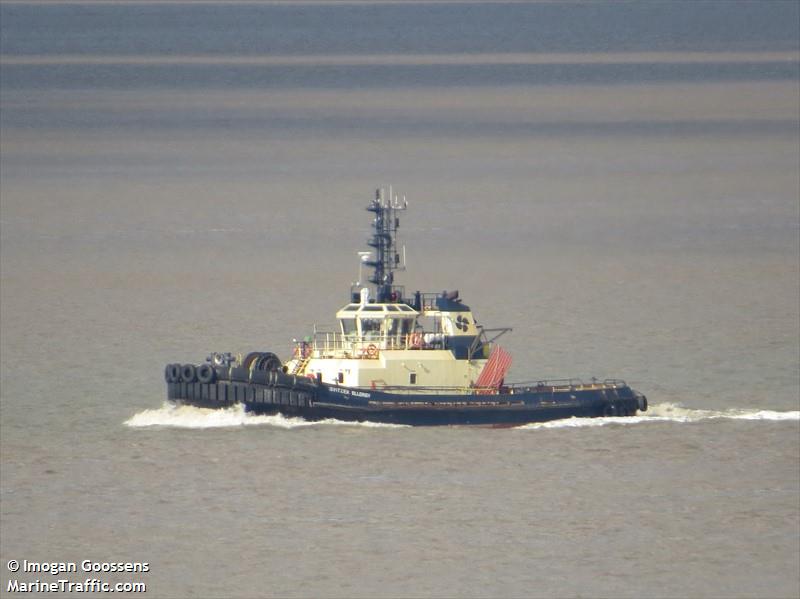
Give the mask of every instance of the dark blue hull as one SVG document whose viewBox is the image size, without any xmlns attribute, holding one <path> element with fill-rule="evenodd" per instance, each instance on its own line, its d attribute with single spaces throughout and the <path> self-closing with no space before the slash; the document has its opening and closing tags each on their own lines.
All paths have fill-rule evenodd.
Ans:
<svg viewBox="0 0 800 599">
<path fill-rule="evenodd" d="M 242 403 L 247 411 L 259 414 L 281 414 L 301 417 L 311 421 L 331 419 L 413 425 L 514 425 L 576 417 L 629 416 L 647 408 L 647 399 L 621 382 L 585 385 L 545 385 L 506 388 L 496 394 L 414 394 L 346 388 L 276 372 L 216 369 L 211 381 L 167 380 L 169 400 L 201 407 L 220 408 Z"/>
</svg>

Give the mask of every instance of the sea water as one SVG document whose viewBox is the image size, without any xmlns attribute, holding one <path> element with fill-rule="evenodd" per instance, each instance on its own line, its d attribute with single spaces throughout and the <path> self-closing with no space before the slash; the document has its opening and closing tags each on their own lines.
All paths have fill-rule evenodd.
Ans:
<svg viewBox="0 0 800 599">
<path fill-rule="evenodd" d="M 9 562 L 149 562 L 149 572 L 92 577 L 145 582 L 151 596 L 631 596 L 796 597 L 800 591 L 800 365 L 798 4 L 791 2 L 504 3 L 392 2 L 268 3 L 89 2 L 0 4 L 0 449 L 0 583 L 35 580 L 36 574 L 9 571 Z M 408 290 L 458 290 L 484 327 L 514 327 L 500 342 L 515 358 L 509 379 L 620 377 L 649 397 L 651 409 L 633 418 L 574 419 L 507 429 L 394 427 L 249 415 L 238 409 L 211 411 L 165 404 L 164 364 L 202 361 L 210 351 L 271 350 L 287 358 L 292 340 L 330 323 L 355 280 L 371 221 L 364 208 L 377 187 L 390 185 L 410 202 L 399 228 L 410 268 L 397 276 Z"/>
</svg>

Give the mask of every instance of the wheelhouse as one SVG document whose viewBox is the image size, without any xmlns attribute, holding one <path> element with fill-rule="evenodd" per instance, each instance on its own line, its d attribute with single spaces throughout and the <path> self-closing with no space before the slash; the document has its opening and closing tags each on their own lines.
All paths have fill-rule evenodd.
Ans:
<svg viewBox="0 0 800 599">
<path fill-rule="evenodd" d="M 336 315 L 342 336 L 347 342 L 356 343 L 372 343 L 383 349 L 405 346 L 409 336 L 415 331 L 417 318 L 419 313 L 407 304 L 399 303 L 351 303 L 339 310 Z"/>
</svg>

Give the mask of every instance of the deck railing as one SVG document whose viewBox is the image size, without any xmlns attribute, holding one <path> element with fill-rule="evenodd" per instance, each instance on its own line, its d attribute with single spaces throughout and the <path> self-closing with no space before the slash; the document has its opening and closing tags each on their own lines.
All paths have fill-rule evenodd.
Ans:
<svg viewBox="0 0 800 599">
<path fill-rule="evenodd" d="M 549 392 L 580 391 L 606 389 L 617 389 L 628 386 L 625 381 L 617 379 L 609 379 L 587 382 L 574 378 L 572 379 L 544 380 L 511 384 L 498 387 L 431 386 L 407 385 L 402 386 L 377 384 L 361 389 L 383 391 L 393 393 L 405 393 L 439 395 L 476 395 L 519 394 L 529 392 Z"/>
<path fill-rule="evenodd" d="M 586 390 L 599 389 L 618 388 L 627 386 L 626 381 L 619 379 L 605 379 L 601 381 L 593 378 L 590 382 L 586 382 L 578 378 L 570 378 L 568 379 L 548 379 L 515 383 L 507 386 L 509 389 L 520 390 L 539 390 L 543 389 L 564 390 Z"/>
<path fill-rule="evenodd" d="M 389 350 L 405 350 L 446 349 L 446 343 L 441 334 L 432 339 L 430 335 L 419 332 L 400 335 L 382 335 L 378 333 L 361 336 L 332 331 L 315 330 L 311 342 L 296 342 L 294 353 L 294 357 L 326 357 L 343 356 L 350 358 L 377 359 L 380 351 Z"/>
</svg>

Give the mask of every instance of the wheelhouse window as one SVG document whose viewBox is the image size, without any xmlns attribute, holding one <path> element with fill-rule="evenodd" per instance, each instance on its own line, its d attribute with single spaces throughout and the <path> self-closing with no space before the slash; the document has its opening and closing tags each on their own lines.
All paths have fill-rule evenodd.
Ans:
<svg viewBox="0 0 800 599">
<path fill-rule="evenodd" d="M 414 319 L 402 319 L 401 323 L 401 334 L 406 335 L 412 332 L 414 327 Z"/>
<path fill-rule="evenodd" d="M 380 318 L 361 318 L 361 324 L 362 336 L 366 338 L 378 338 L 381 334 L 381 325 L 384 319 Z"/>
<path fill-rule="evenodd" d="M 387 335 L 391 337 L 397 336 L 400 331 L 402 321 L 396 318 L 392 318 L 387 321 Z"/>
<path fill-rule="evenodd" d="M 340 319 L 343 335 L 356 335 L 357 333 L 356 320 L 349 318 Z"/>
</svg>

